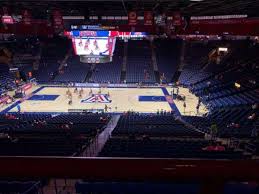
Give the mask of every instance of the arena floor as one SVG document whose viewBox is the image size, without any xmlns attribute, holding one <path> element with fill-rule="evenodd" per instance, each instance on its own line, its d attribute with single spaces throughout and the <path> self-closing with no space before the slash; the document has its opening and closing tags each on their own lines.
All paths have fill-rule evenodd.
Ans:
<svg viewBox="0 0 259 194">
<path fill-rule="evenodd" d="M 81 99 L 78 93 L 74 93 L 74 88 L 70 88 L 72 95 L 72 104 L 68 105 L 68 98 L 66 94 L 68 89 L 65 87 L 39 86 L 35 86 L 27 92 L 28 97 L 24 100 L 17 100 L 12 104 L 0 108 L 1 112 L 18 112 L 17 105 L 19 104 L 21 108 L 21 112 L 65 112 L 72 111 L 74 112 L 82 110 L 98 110 L 105 109 L 106 104 L 108 108 L 108 112 L 114 112 L 135 111 L 143 113 L 154 113 L 162 109 L 168 111 L 174 110 L 174 111 L 183 115 L 196 115 L 196 107 L 198 100 L 196 96 L 190 93 L 188 89 L 184 88 L 179 88 L 179 94 L 186 96 L 186 109 L 183 108 L 183 101 L 173 100 L 170 95 L 173 88 L 106 88 L 83 88 L 83 94 Z M 201 104 L 199 112 L 202 115 L 208 111 L 203 104 Z"/>
</svg>

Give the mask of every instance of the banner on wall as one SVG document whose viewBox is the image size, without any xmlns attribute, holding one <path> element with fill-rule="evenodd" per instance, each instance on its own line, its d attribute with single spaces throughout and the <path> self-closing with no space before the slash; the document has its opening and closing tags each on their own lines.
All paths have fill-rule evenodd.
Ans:
<svg viewBox="0 0 259 194">
<path fill-rule="evenodd" d="M 61 30 L 62 30 L 64 26 L 63 25 L 63 18 L 61 12 L 58 10 L 54 10 L 53 13 L 53 26 L 56 31 Z"/>
<path fill-rule="evenodd" d="M 1 19 L 3 24 L 13 24 L 14 22 L 13 18 L 12 17 L 12 16 L 3 15 Z"/>
<path fill-rule="evenodd" d="M 32 21 L 32 18 L 30 12 L 27 10 L 23 10 L 22 15 L 22 22 L 26 25 L 30 25 Z"/>
<path fill-rule="evenodd" d="M 128 25 L 136 25 L 137 23 L 137 15 L 136 11 L 130 11 L 128 14 Z"/>
<path fill-rule="evenodd" d="M 157 26 L 162 26 L 162 27 L 166 25 L 167 19 L 166 14 L 164 13 L 157 15 L 155 21 L 155 22 Z"/>
<path fill-rule="evenodd" d="M 144 14 L 144 25 L 153 25 L 153 15 L 152 11 L 145 11 Z"/>
<path fill-rule="evenodd" d="M 241 15 L 240 14 L 238 15 L 225 15 L 209 16 L 191 16 L 190 20 L 213 20 L 228 19 L 235 19 L 246 18 L 249 16 L 245 14 Z"/>
<path fill-rule="evenodd" d="M 75 30 L 71 31 L 70 35 L 74 37 L 108 37 L 109 35 L 109 31 L 84 31 Z"/>
<path fill-rule="evenodd" d="M 116 38 L 112 37 L 108 37 L 108 41 L 107 48 L 109 51 L 109 56 L 112 56 L 114 51 L 115 46 Z"/>
<path fill-rule="evenodd" d="M 181 26 L 182 19 L 181 16 L 180 12 L 174 12 L 173 14 L 173 18 L 172 25 L 177 26 Z"/>
<path fill-rule="evenodd" d="M 222 19 L 218 20 L 191 20 L 190 23 L 193 24 L 209 24 L 216 25 L 223 24 L 227 25 L 234 24 L 242 24 L 246 22 L 246 19 Z"/>
<path fill-rule="evenodd" d="M 10 14 L 7 13 L 9 12 L 8 7 L 4 6 L 3 5 L 1 12 L 2 10 L 2 15 L 6 16 Z"/>
<path fill-rule="evenodd" d="M 2 15 L 1 20 L 3 24 L 13 24 L 14 22 L 14 21 L 11 15 L 9 15 L 8 7 L 3 6 L 1 11 L 2 13 Z"/>
</svg>

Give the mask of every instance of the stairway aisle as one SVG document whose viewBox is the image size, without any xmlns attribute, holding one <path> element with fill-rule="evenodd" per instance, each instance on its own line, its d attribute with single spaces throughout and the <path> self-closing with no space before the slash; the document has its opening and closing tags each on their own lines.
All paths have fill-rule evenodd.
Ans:
<svg viewBox="0 0 259 194">
<path fill-rule="evenodd" d="M 122 84 L 124 81 L 125 79 L 126 81 L 126 73 L 127 59 L 128 42 L 124 42 L 123 55 L 123 62 L 122 67 L 120 80 Z"/>
<path fill-rule="evenodd" d="M 152 67 L 154 71 L 155 78 L 157 83 L 160 83 L 160 74 L 158 68 L 156 54 L 154 47 L 153 41 L 150 41 L 150 45 L 152 56 L 151 60 L 152 66 Z"/>
<path fill-rule="evenodd" d="M 88 147 L 84 156 L 89 157 L 97 157 L 99 153 L 102 149 L 107 141 L 110 137 L 112 132 L 116 126 L 120 117 L 120 115 L 113 115 L 111 119 L 107 125 L 107 127 L 99 134 L 96 137 L 91 143 Z"/>
</svg>

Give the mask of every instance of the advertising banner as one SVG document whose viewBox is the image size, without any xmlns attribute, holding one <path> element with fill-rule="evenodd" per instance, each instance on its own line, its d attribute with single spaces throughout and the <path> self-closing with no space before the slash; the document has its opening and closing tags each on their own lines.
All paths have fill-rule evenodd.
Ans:
<svg viewBox="0 0 259 194">
<path fill-rule="evenodd" d="M 144 25 L 153 25 L 153 15 L 152 11 L 145 11 L 144 14 Z"/>
<path fill-rule="evenodd" d="M 181 16 L 180 12 L 174 12 L 173 15 L 173 20 L 172 24 L 175 26 L 181 26 L 182 19 Z"/>
<path fill-rule="evenodd" d="M 22 88 L 23 91 L 26 91 L 32 88 L 32 84 L 30 83 L 23 85 Z"/>
<path fill-rule="evenodd" d="M 64 26 L 63 25 L 63 18 L 61 12 L 58 10 L 54 10 L 53 13 L 53 26 L 55 31 L 57 31 L 62 30 Z"/>
<path fill-rule="evenodd" d="M 22 22 L 26 25 L 30 25 L 32 21 L 32 18 L 30 12 L 27 10 L 23 10 L 22 13 Z"/>
<path fill-rule="evenodd" d="M 137 23 L 137 15 L 136 11 L 130 11 L 128 14 L 128 25 L 136 25 Z"/>
</svg>

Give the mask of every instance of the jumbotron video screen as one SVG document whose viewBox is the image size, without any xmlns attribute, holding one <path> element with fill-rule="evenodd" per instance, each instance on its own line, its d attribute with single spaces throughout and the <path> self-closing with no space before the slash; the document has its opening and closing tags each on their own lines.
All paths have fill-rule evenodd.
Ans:
<svg viewBox="0 0 259 194">
<path fill-rule="evenodd" d="M 102 38 L 96 37 L 93 37 L 89 38 L 74 38 L 73 43 L 74 41 L 76 53 L 78 55 L 95 55 L 106 56 L 111 54 L 109 48 L 108 37 L 100 37 Z"/>
<path fill-rule="evenodd" d="M 111 62 L 114 50 L 115 49 L 116 37 L 112 36 L 110 36 L 110 32 L 108 31 L 82 31 L 74 30 L 70 32 L 75 54 L 80 56 L 80 58 L 81 62 L 86 63 L 104 63 Z"/>
<path fill-rule="evenodd" d="M 147 33 L 143 32 L 125 32 L 117 31 L 101 30 L 101 27 L 97 26 L 99 30 L 86 30 L 86 28 L 84 27 L 93 28 L 93 26 L 82 26 L 73 26 L 72 30 L 67 32 L 66 34 L 72 41 L 75 54 L 80 56 L 80 61 L 84 63 L 106 63 L 112 61 L 113 54 L 115 47 L 116 41 L 116 37 L 127 38 L 127 39 L 131 38 L 135 38 L 146 37 Z"/>
</svg>

